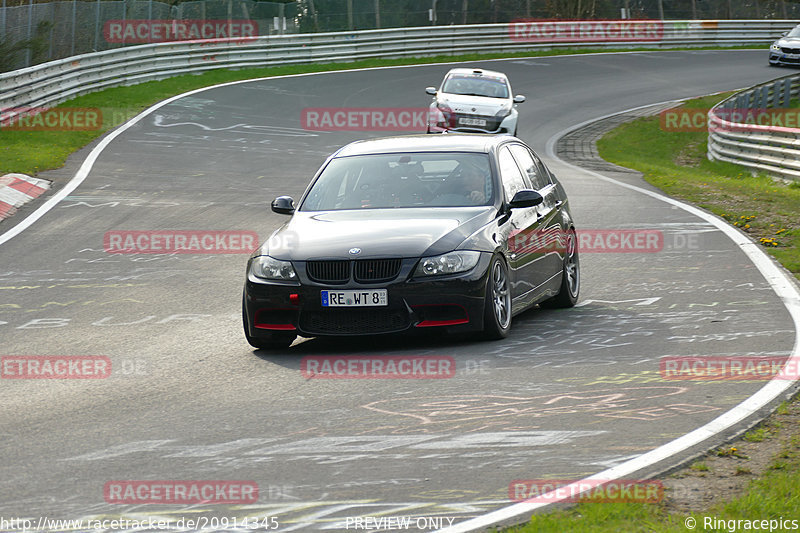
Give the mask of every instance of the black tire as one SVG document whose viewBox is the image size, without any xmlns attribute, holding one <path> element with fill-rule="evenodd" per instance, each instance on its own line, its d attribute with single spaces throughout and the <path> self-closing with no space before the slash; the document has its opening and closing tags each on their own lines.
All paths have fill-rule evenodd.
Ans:
<svg viewBox="0 0 800 533">
<path fill-rule="evenodd" d="M 550 298 L 540 303 L 540 307 L 549 308 L 566 308 L 573 307 L 577 302 L 580 290 L 580 268 L 577 238 L 576 233 L 574 229 L 570 229 L 567 233 L 567 239 L 562 272 L 562 279 L 559 292 L 556 296 Z"/>
<path fill-rule="evenodd" d="M 510 330 L 512 318 L 511 313 L 512 312 L 510 286 L 507 266 L 501 257 L 497 256 L 491 261 L 486 287 L 484 310 L 484 321 L 483 338 L 490 340 L 498 340 L 506 337 Z"/>
<path fill-rule="evenodd" d="M 250 337 L 248 330 L 248 324 L 244 298 L 243 296 L 242 307 L 242 311 L 244 334 L 247 341 L 252 347 L 264 350 L 273 350 L 286 349 L 293 343 L 296 338 L 295 333 L 270 333 L 269 336 L 261 337 Z"/>
</svg>

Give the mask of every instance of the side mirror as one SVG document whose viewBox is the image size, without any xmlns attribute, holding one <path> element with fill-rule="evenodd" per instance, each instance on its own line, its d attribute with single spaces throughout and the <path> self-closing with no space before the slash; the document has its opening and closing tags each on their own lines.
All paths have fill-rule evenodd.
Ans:
<svg viewBox="0 0 800 533">
<path fill-rule="evenodd" d="M 526 101 L 526 97 L 523 95 L 515 95 L 513 99 L 514 103 L 522 103 Z"/>
<path fill-rule="evenodd" d="M 437 89 L 434 87 L 427 87 L 425 90 L 426 94 L 433 96 L 435 96 L 437 93 Z"/>
<path fill-rule="evenodd" d="M 295 210 L 293 197 L 288 196 L 279 196 L 272 201 L 271 207 L 272 211 L 279 214 L 284 214 L 289 215 L 293 214 Z"/>
<path fill-rule="evenodd" d="M 785 33 L 784 31 L 781 35 L 782 37 L 787 36 L 789 32 L 787 30 Z"/>
<path fill-rule="evenodd" d="M 516 208 L 522 208 L 533 207 L 543 203 L 544 198 L 536 191 L 529 189 L 522 189 L 517 192 L 509 203 L 509 208 L 513 209 Z"/>
</svg>

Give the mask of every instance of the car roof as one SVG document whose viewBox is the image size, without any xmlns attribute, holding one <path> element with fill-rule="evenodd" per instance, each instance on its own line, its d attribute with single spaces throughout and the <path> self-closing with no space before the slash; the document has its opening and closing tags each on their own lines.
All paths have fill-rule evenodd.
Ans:
<svg viewBox="0 0 800 533">
<path fill-rule="evenodd" d="M 388 137 L 358 141 L 348 144 L 335 153 L 335 157 L 342 157 L 358 155 L 411 152 L 465 152 L 488 153 L 495 147 L 511 137 L 503 135 L 473 134 L 469 133 L 448 133 L 446 134 L 424 134 Z"/>
<path fill-rule="evenodd" d="M 488 70 L 476 67 L 477 68 L 454 68 L 448 71 L 447 75 L 455 74 L 459 75 L 472 76 L 479 73 L 475 71 L 480 71 L 480 75 L 495 77 L 499 77 L 503 79 L 507 79 L 507 77 L 504 73 L 497 71 Z"/>
</svg>

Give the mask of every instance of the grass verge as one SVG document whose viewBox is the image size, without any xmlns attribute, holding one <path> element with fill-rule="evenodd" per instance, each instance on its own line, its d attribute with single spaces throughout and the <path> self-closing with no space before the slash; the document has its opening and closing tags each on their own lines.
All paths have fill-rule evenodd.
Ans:
<svg viewBox="0 0 800 533">
<path fill-rule="evenodd" d="M 348 63 L 335 63 L 283 66 L 234 70 L 220 69 L 198 74 L 183 75 L 159 81 L 146 82 L 132 86 L 107 89 L 72 99 L 55 107 L 62 108 L 92 108 L 101 110 L 103 118 L 101 128 L 91 131 L 17 131 L 10 129 L 0 129 L 0 174 L 16 172 L 32 175 L 42 171 L 61 167 L 69 155 L 149 106 L 171 96 L 192 90 L 220 83 L 263 77 L 362 68 L 446 62 L 480 61 L 503 58 L 547 56 L 610 52 L 606 49 L 577 49 L 571 49 L 495 54 L 477 54 L 415 58 L 362 60 Z M 690 50 L 748 49 L 746 47 L 703 47 Z M 652 51 L 658 48 L 630 48 L 623 51 Z"/>
<path fill-rule="evenodd" d="M 666 487 L 665 497 L 660 503 L 604 503 L 584 501 L 568 509 L 534 515 L 528 525 L 502 530 L 507 533 L 590 532 L 655 532 L 724 531 L 763 529 L 781 530 L 796 529 L 800 523 L 800 430 L 800 399 L 780 406 L 773 415 L 734 443 L 711 452 L 664 480 Z M 727 163 L 708 161 L 706 155 L 707 132 L 676 132 L 663 130 L 658 117 L 646 117 L 621 125 L 605 135 L 598 143 L 599 154 L 608 161 L 643 172 L 645 180 L 673 196 L 712 211 L 747 233 L 796 276 L 800 277 L 800 183 L 787 183 L 762 175 L 754 176 L 741 167 Z M 705 507 L 677 505 L 678 497 L 670 492 L 669 481 L 690 479 L 695 491 L 688 499 L 696 502 L 701 495 L 713 498 L 715 503 Z M 728 95 L 724 94 L 688 101 L 683 107 L 707 109 Z M 753 522 L 767 520 L 766 525 Z"/>
<path fill-rule="evenodd" d="M 753 176 L 747 169 L 735 164 L 707 160 L 707 135 L 705 131 L 693 132 L 663 131 L 659 117 L 645 117 L 622 125 L 605 135 L 597 144 L 601 157 L 613 163 L 643 172 L 645 180 L 673 196 L 706 209 L 725 219 L 750 235 L 793 274 L 800 279 L 800 182 L 787 183 L 764 175 Z M 708 109 L 727 95 L 717 95 L 688 101 L 683 107 Z"/>
<path fill-rule="evenodd" d="M 689 531 L 729 531 L 770 530 L 770 520 L 772 531 L 792 530 L 799 524 L 800 498 L 797 488 L 800 484 L 800 430 L 797 423 L 800 418 L 800 402 L 796 401 L 781 405 L 774 415 L 761 424 L 769 428 L 775 439 L 767 451 L 761 443 L 755 445 L 744 439 L 708 453 L 703 459 L 665 479 L 665 497 L 660 503 L 620 503 L 582 502 L 568 509 L 534 515 L 529 524 L 503 530 L 504 533 L 617 532 L 648 532 L 685 533 Z M 700 482 L 689 485 L 696 490 L 713 490 L 720 486 L 719 479 L 736 480 L 736 495 L 701 509 L 682 508 L 672 501 L 670 482 L 690 478 Z M 700 470 L 692 467 L 699 464 L 704 465 Z M 781 520 L 790 522 L 774 523 Z"/>
</svg>

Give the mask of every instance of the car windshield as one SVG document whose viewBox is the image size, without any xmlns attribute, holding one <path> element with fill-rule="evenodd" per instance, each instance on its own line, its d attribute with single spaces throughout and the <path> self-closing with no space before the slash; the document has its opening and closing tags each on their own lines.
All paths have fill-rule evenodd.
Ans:
<svg viewBox="0 0 800 533">
<path fill-rule="evenodd" d="M 445 153 L 404 153 L 351 156 L 332 159 L 317 179 L 300 207 L 300 211 L 325 211 L 334 210 L 426 207 L 461 207 L 493 204 L 494 195 L 488 154 L 478 153 L 449 152 Z"/>
<path fill-rule="evenodd" d="M 800 37 L 800 26 L 798 26 L 793 29 L 787 34 L 787 37 Z"/>
<path fill-rule="evenodd" d="M 497 98 L 508 98 L 509 93 L 507 85 L 503 79 L 495 77 L 478 76 L 451 75 L 445 81 L 442 90 L 445 93 L 464 95 L 479 96 Z"/>
</svg>

